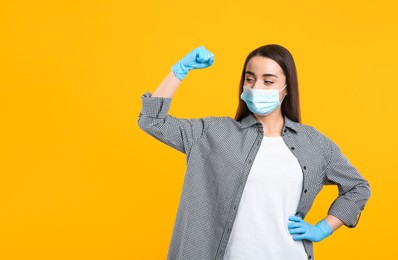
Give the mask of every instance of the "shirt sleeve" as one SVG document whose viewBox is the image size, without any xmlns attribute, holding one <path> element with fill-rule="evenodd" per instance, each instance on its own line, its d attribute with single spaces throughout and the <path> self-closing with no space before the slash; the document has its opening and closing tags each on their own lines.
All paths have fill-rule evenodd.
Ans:
<svg viewBox="0 0 398 260">
<path fill-rule="evenodd" d="M 365 180 L 354 166 L 350 162 L 337 145 L 331 140 L 327 138 L 329 146 L 329 160 L 325 170 L 325 174 L 324 185 L 337 185 L 339 193 L 337 198 L 333 201 L 327 213 L 341 219 L 347 227 L 352 228 L 356 227 L 363 209 L 365 206 L 371 195 L 370 186 L 367 180 Z"/>
<path fill-rule="evenodd" d="M 158 97 L 153 97 L 149 91 L 141 95 L 142 107 L 138 119 L 138 124 L 141 129 L 158 140 L 171 147 L 176 149 L 181 152 L 187 154 L 195 142 L 197 140 L 202 136 L 206 128 L 214 121 L 214 117 L 195 118 L 189 119 L 181 118 L 177 118 L 168 114 L 172 98 Z"/>
</svg>

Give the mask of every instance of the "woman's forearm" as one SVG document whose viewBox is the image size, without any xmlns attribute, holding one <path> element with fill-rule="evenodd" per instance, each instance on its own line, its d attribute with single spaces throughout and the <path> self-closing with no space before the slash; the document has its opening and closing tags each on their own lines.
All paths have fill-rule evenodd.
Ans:
<svg viewBox="0 0 398 260">
<path fill-rule="evenodd" d="M 333 231 L 333 232 L 343 225 L 344 224 L 341 220 L 336 217 L 332 215 L 327 215 L 327 217 L 325 219 L 331 227 Z"/>
<path fill-rule="evenodd" d="M 171 98 L 174 94 L 181 82 L 175 75 L 173 71 L 171 70 L 155 91 L 153 92 L 152 97 L 160 97 Z"/>
</svg>

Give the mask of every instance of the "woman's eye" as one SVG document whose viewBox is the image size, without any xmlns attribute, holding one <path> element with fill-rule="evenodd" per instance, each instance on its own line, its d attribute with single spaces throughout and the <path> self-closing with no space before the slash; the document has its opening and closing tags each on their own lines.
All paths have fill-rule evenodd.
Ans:
<svg viewBox="0 0 398 260">
<path fill-rule="evenodd" d="M 246 78 L 246 81 L 252 81 L 254 79 Z"/>
<path fill-rule="evenodd" d="M 263 81 L 266 83 L 272 83 L 274 82 L 268 81 Z"/>
</svg>

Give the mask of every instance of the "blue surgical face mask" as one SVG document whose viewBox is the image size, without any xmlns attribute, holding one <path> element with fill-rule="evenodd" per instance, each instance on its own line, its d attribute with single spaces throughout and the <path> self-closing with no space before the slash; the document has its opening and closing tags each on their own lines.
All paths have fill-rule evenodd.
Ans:
<svg viewBox="0 0 398 260">
<path fill-rule="evenodd" d="M 243 86 L 243 91 L 241 95 L 241 99 L 244 100 L 250 111 L 256 114 L 261 115 L 266 115 L 270 113 L 275 110 L 279 106 L 280 106 L 284 99 L 287 94 L 283 95 L 282 101 L 279 101 L 279 92 L 283 90 L 287 85 L 285 85 L 282 89 L 278 90 L 254 89 L 247 86 Z"/>
</svg>

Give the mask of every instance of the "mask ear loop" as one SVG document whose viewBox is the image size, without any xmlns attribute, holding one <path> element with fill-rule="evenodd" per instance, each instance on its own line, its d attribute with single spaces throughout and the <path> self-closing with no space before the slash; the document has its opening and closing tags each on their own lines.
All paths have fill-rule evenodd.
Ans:
<svg viewBox="0 0 398 260">
<path fill-rule="evenodd" d="M 287 97 L 287 94 L 285 94 L 280 102 L 281 105 L 283 101 L 285 97 L 286 95 Z"/>
<path fill-rule="evenodd" d="M 287 97 L 287 94 L 285 94 L 280 102 L 281 105 L 283 101 L 285 97 L 286 95 Z M 287 85 L 285 85 L 279 92 L 283 90 Z"/>
<path fill-rule="evenodd" d="M 280 88 L 279 93 L 281 91 L 286 87 L 288 86 L 286 85 L 281 89 Z"/>
</svg>

